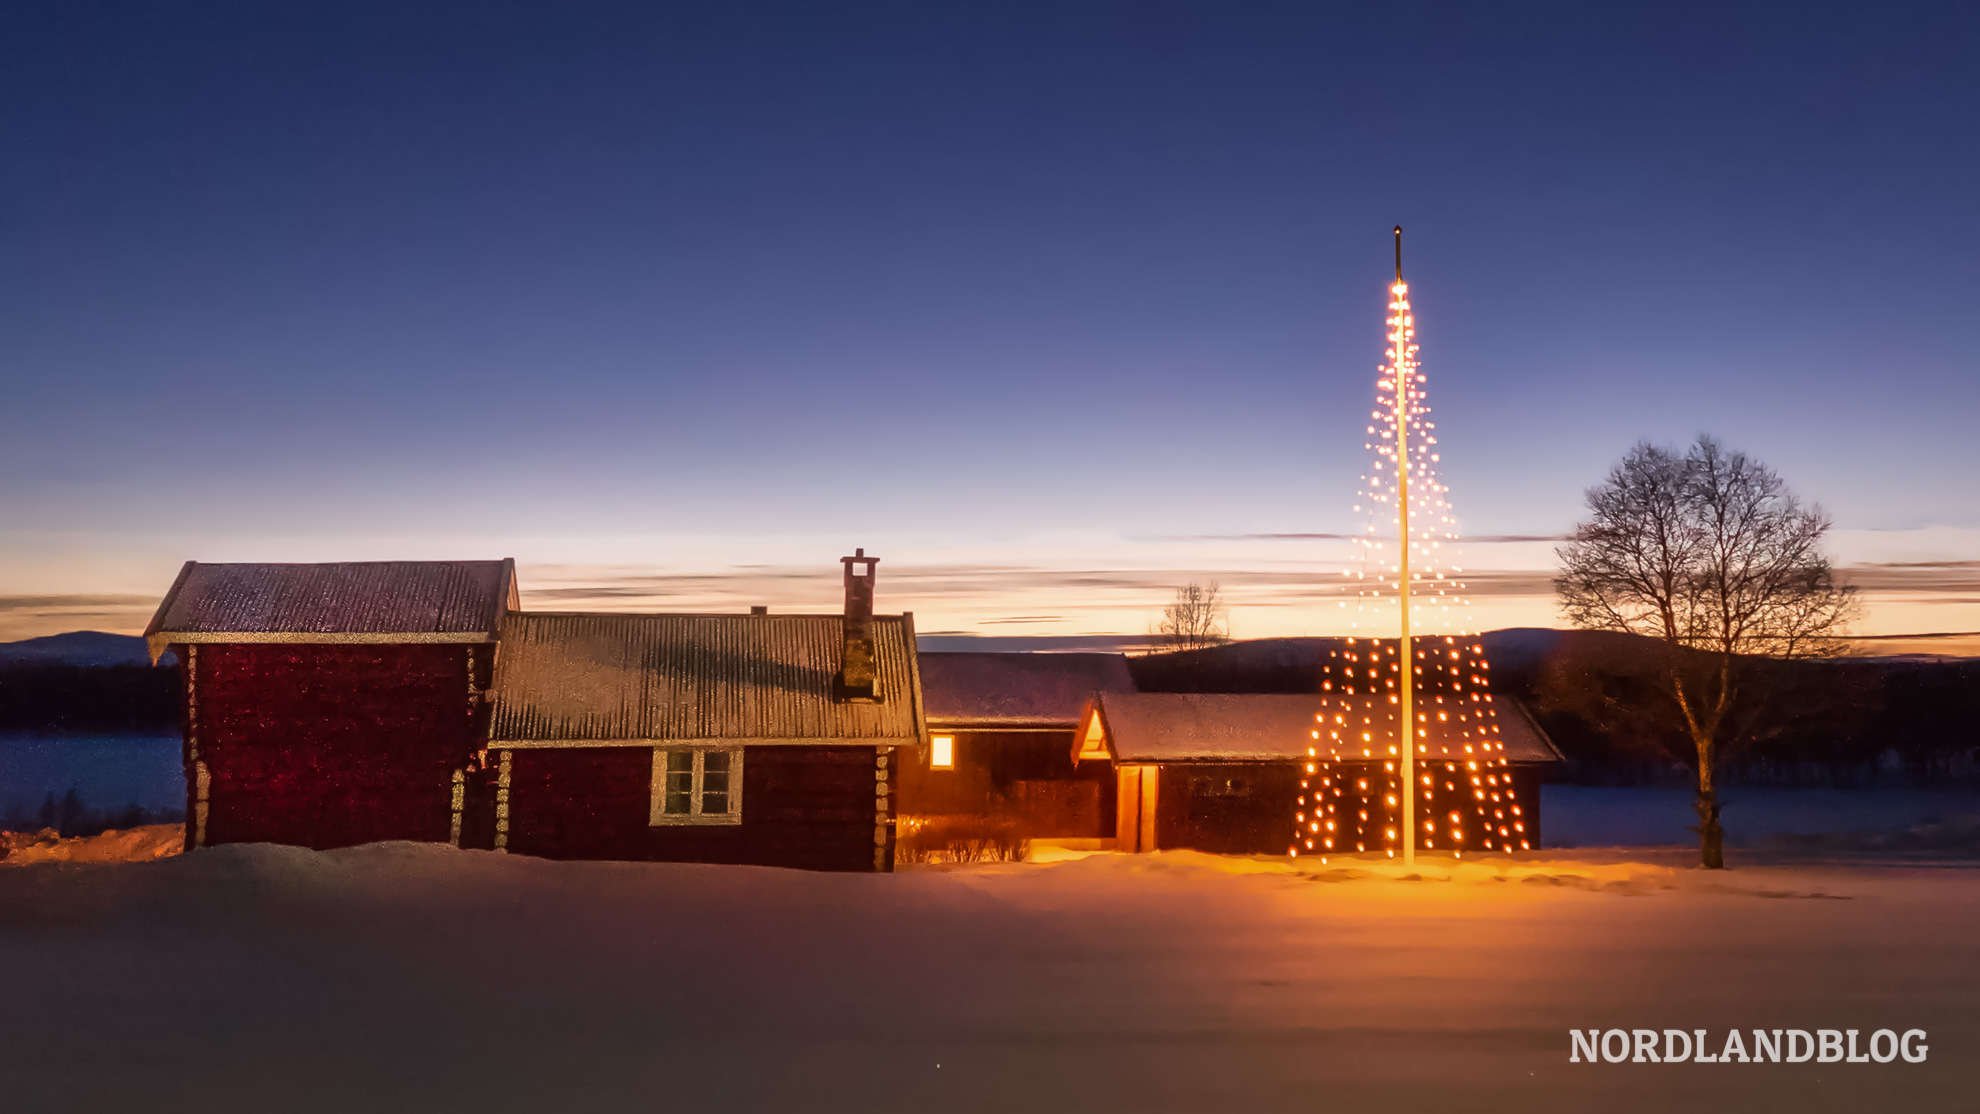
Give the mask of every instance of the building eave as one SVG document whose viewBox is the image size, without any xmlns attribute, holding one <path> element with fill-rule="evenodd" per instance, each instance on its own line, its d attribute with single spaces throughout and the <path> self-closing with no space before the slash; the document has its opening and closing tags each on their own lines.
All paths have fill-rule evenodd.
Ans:
<svg viewBox="0 0 1980 1114">
<path fill-rule="evenodd" d="M 1041 720 L 1028 718 L 966 717 L 947 718 L 929 717 L 928 726 L 931 731 L 948 732 L 1024 732 L 1053 733 L 1077 731 L 1080 721 Z"/>
<path fill-rule="evenodd" d="M 146 635 L 147 647 L 155 664 L 166 648 L 175 645 L 206 644 L 490 644 L 496 639 L 488 632 L 187 632 L 159 631 Z"/>
<path fill-rule="evenodd" d="M 741 737 L 705 736 L 683 738 L 490 739 L 488 747 L 495 750 L 530 749 L 571 749 L 625 747 L 639 748 L 748 746 L 759 747 L 847 746 L 874 747 L 914 746 L 922 741 L 913 736 L 853 737 Z"/>
</svg>

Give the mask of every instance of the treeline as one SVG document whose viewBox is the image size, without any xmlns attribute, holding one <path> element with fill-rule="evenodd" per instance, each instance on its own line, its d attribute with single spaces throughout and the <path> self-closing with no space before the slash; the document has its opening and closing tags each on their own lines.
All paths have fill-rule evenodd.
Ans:
<svg viewBox="0 0 1980 1114">
<path fill-rule="evenodd" d="M 94 835 L 107 831 L 123 831 L 146 825 L 182 822 L 185 817 L 183 808 L 147 809 L 134 803 L 107 809 L 99 809 L 86 804 L 72 787 L 61 798 L 49 793 L 37 808 L 18 804 L 0 813 L 0 832 L 37 832 L 51 830 L 64 838 Z"/>
<path fill-rule="evenodd" d="M 1754 725 L 1717 770 L 1725 784 L 1861 787 L 1876 786 L 1980 786 L 1980 661 L 1845 660 L 1766 663 L 1746 691 L 1743 720 Z M 1486 635 L 1494 695 L 1519 700 L 1567 759 L 1554 779 L 1591 784 L 1692 784 L 1694 755 L 1657 680 L 1655 652 L 1640 639 L 1603 633 L 1563 632 L 1544 647 L 1495 646 Z M 1302 693 L 1316 691 L 1322 659 L 1345 644 L 1337 639 L 1275 639 L 1130 658 L 1130 670 L 1142 692 Z"/>
<path fill-rule="evenodd" d="M 0 667 L 0 730 L 45 732 L 151 732 L 176 730 L 180 720 L 176 669 L 141 666 L 36 665 Z"/>
<path fill-rule="evenodd" d="M 1751 728 L 1731 746 L 1716 772 L 1727 785 L 1968 787 L 1980 784 L 1980 662 L 1841 661 L 1771 662 L 1742 699 Z M 1690 740 L 1675 727 L 1674 708 L 1648 671 L 1553 660 L 1494 673 L 1495 689 L 1521 699 L 1568 760 L 1562 779 L 1594 784 L 1690 784 L 1695 757 Z"/>
</svg>

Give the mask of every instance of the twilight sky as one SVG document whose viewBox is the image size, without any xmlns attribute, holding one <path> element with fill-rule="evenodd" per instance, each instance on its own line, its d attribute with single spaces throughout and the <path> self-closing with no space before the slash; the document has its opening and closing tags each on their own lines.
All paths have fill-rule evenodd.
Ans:
<svg viewBox="0 0 1980 1114">
<path fill-rule="evenodd" d="M 1305 536 L 1350 531 L 1380 342 L 1391 224 L 1401 223 L 1446 477 L 1468 536 L 1543 539 L 1571 528 L 1586 489 L 1638 438 L 1680 443 L 1705 430 L 1762 457 L 1835 516 L 1832 551 L 1870 598 L 1861 632 L 1980 631 L 1980 76 L 1976 5 L 801 4 L 205 3 L 19 3 L 0 6 L 0 637 L 141 627 L 182 561 L 518 557 L 530 606 L 675 609 L 834 608 L 841 553 L 880 553 L 882 608 L 915 610 L 923 632 L 1044 635 L 1146 632 L 1173 586 L 1194 577 L 1224 584 L 1240 637 L 1341 631 L 1338 542 Z M 1478 625 L 1555 624 L 1547 540 L 1476 540 Z"/>
</svg>

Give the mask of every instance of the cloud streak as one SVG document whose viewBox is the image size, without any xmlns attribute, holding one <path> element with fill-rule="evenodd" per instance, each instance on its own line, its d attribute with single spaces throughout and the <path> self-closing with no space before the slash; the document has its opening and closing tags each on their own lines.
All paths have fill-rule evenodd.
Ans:
<svg viewBox="0 0 1980 1114">
<path fill-rule="evenodd" d="M 1257 557 L 1226 567 L 1121 569 L 1090 565 L 1071 567 L 992 562 L 881 564 L 881 608 L 890 611 L 912 610 L 947 636 L 1030 628 L 1052 635 L 1099 631 L 1133 637 L 1149 628 L 1177 587 L 1192 581 L 1219 583 L 1246 637 L 1316 630 L 1357 599 L 1358 588 L 1381 582 L 1342 576 L 1338 566 Z M 649 611 L 737 612 L 761 604 L 778 611 L 834 613 L 842 606 L 837 570 L 811 565 L 740 565 L 678 571 L 626 565 L 563 565 L 525 565 L 521 571 L 524 607 L 541 610 L 628 612 Z M 1884 630 L 1947 629 L 1967 625 L 1971 614 L 1942 609 L 1980 605 L 1980 560 L 1859 562 L 1838 571 L 1879 608 L 1894 606 L 1907 618 L 1870 624 Z M 123 593 L 44 593 L 0 596 L 0 641 L 80 629 L 139 631 L 159 603 L 155 596 Z M 1548 625 L 1558 621 L 1551 568 L 1476 569 L 1449 576 L 1458 594 L 1498 621 Z M 1500 535 L 1507 539 L 1540 539 L 1532 535 Z"/>
<path fill-rule="evenodd" d="M 86 611 L 93 613 L 137 607 L 154 610 L 160 601 L 157 597 L 127 594 L 57 594 L 53 595 L 0 595 L 0 612 L 17 611 L 61 612 Z"/>
<path fill-rule="evenodd" d="M 1224 541 L 1272 541 L 1353 540 L 1368 536 L 1364 534 L 1317 532 L 1278 532 L 1274 533 L 1200 534 L 1179 536 L 1176 540 Z M 1495 544 L 1549 542 L 1567 541 L 1572 535 L 1562 534 L 1490 534 L 1460 536 L 1453 544 L 1460 546 L 1473 543 Z"/>
<path fill-rule="evenodd" d="M 1174 588 L 1193 580 L 1217 582 L 1234 605 L 1257 607 L 1312 605 L 1316 601 L 1357 598 L 1357 586 L 1380 582 L 1377 576 L 1362 581 L 1334 570 L 1248 567 L 1132 570 L 987 564 L 903 565 L 881 571 L 882 598 L 913 601 L 917 607 L 946 603 L 997 607 L 1003 600 L 1010 612 L 977 620 L 988 623 L 1040 622 L 1062 617 L 1065 611 L 1142 611 L 1163 605 Z M 523 578 L 525 606 L 622 610 L 675 607 L 690 603 L 739 610 L 749 602 L 837 610 L 839 583 L 813 566 L 761 566 L 678 575 L 626 570 L 560 570 L 565 583 L 531 590 L 527 573 Z M 1980 561 L 1861 563 L 1838 571 L 1865 594 L 1908 597 L 1919 602 L 1965 602 L 1980 595 Z M 1474 569 L 1448 575 L 1457 592 L 1476 601 L 1534 599 L 1552 606 L 1554 569 Z M 1530 535 L 1504 535 L 1507 539 L 1542 540 Z"/>
</svg>

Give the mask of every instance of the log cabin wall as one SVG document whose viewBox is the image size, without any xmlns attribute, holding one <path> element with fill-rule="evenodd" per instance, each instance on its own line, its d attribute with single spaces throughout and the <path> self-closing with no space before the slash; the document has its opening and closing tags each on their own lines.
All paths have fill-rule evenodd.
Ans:
<svg viewBox="0 0 1980 1114">
<path fill-rule="evenodd" d="M 325 850 L 380 840 L 450 841 L 453 835 L 456 774 L 471 766 L 485 730 L 486 705 L 478 696 L 487 685 L 490 647 L 453 644 L 208 644 L 180 648 L 186 701 L 184 752 L 188 799 L 188 845 L 269 841 Z"/>
<path fill-rule="evenodd" d="M 892 825 L 875 823 L 876 800 L 891 801 L 891 792 L 876 793 L 881 758 L 890 756 L 874 746 L 744 746 L 740 822 L 732 825 L 658 826 L 651 823 L 654 750 L 640 746 L 514 748 L 507 751 L 506 850 L 548 858 L 696 862 L 777 866 L 829 871 L 865 871 L 892 869 Z"/>
</svg>

